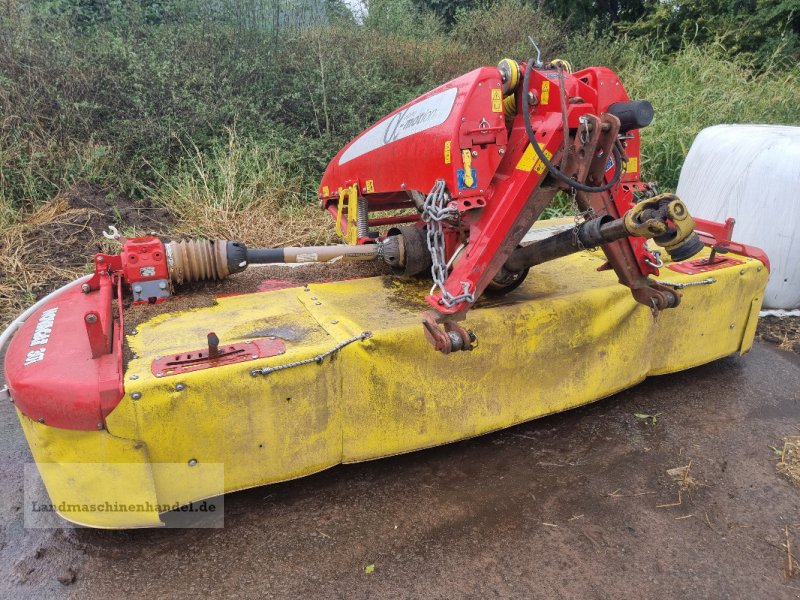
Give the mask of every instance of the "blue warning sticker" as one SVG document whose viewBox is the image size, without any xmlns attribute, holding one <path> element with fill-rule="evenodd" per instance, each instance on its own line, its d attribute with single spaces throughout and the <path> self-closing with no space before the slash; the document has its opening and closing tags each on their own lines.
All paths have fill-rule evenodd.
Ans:
<svg viewBox="0 0 800 600">
<path fill-rule="evenodd" d="M 470 168 L 471 174 L 472 185 L 467 185 L 464 168 L 457 171 L 458 189 L 472 189 L 477 187 L 477 172 L 473 167 L 471 170 Z"/>
</svg>

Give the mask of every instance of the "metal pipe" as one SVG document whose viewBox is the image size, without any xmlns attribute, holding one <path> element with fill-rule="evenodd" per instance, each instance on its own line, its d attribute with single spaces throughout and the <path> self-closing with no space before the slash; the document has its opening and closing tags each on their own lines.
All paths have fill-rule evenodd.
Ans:
<svg viewBox="0 0 800 600">
<path fill-rule="evenodd" d="M 625 228 L 623 219 L 616 219 L 607 216 L 585 222 L 578 227 L 577 233 L 573 230 L 567 230 L 544 239 L 515 250 L 510 256 L 503 267 L 507 271 L 515 273 L 542 263 L 575 253 L 586 248 L 593 248 L 628 236 L 629 234 Z"/>
<path fill-rule="evenodd" d="M 346 260 L 373 260 L 378 257 L 379 249 L 378 244 L 364 244 L 360 245 L 341 245 L 298 247 L 290 247 L 275 249 L 247 249 L 247 261 L 251 264 L 263 264 L 280 262 L 285 263 L 326 262 L 339 258 Z"/>
<path fill-rule="evenodd" d="M 229 275 L 243 270 L 252 264 L 327 262 L 339 258 L 346 260 L 374 260 L 381 256 L 381 244 L 316 246 L 275 248 L 248 248 L 244 243 L 225 240 L 184 240 L 179 242 L 172 241 L 165 244 L 169 270 L 172 281 L 179 285 L 190 282 L 215 279 L 224 279 Z"/>
<path fill-rule="evenodd" d="M 369 226 L 377 226 L 401 224 L 418 222 L 420 220 L 420 216 L 417 212 L 412 214 L 371 218 L 368 222 Z"/>
</svg>

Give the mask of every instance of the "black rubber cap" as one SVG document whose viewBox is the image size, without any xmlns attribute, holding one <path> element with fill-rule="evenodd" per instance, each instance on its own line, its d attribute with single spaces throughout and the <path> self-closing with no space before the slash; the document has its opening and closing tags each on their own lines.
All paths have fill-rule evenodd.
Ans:
<svg viewBox="0 0 800 600">
<path fill-rule="evenodd" d="M 617 117 L 621 122 L 620 132 L 624 133 L 633 129 L 639 129 L 647 126 L 653 121 L 654 111 L 652 104 L 646 100 L 637 100 L 626 102 L 618 102 L 610 105 L 607 112 Z"/>
<path fill-rule="evenodd" d="M 696 232 L 693 232 L 683 243 L 669 251 L 670 257 L 675 262 L 684 261 L 694 256 L 704 248 L 704 244 L 700 239 Z"/>
<path fill-rule="evenodd" d="M 238 242 L 228 241 L 226 246 L 227 262 L 229 273 L 236 273 L 245 269 L 247 265 L 247 252 L 248 250 L 245 244 Z"/>
</svg>

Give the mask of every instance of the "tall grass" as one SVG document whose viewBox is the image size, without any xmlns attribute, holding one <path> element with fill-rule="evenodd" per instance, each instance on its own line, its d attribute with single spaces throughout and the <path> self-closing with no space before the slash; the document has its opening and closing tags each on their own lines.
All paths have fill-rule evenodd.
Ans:
<svg viewBox="0 0 800 600">
<path fill-rule="evenodd" d="M 281 162 L 278 151 L 274 148 L 238 137 L 234 129 L 229 129 L 227 144 L 214 146 L 207 152 L 200 151 L 196 146 L 188 147 L 171 173 L 160 174 L 160 182 L 152 189 L 151 198 L 156 204 L 166 207 L 177 219 L 176 234 L 238 240 L 246 240 L 249 244 L 266 247 L 305 243 L 327 243 L 332 241 L 330 219 L 317 207 L 305 201 L 301 189 L 303 179 L 291 171 Z"/>
<path fill-rule="evenodd" d="M 569 31 L 532 5 L 521 0 L 498 0 L 458 14 L 452 30 L 446 31 L 434 16 L 414 11 L 411 0 L 381 0 L 362 26 L 335 10 L 326 14 L 300 11 L 292 27 L 269 22 L 270 7 L 309 4 L 303 0 L 227 0 L 224 19 L 211 10 L 224 4 L 216 0 L 127 3 L 108 3 L 104 13 L 86 12 L 88 4 L 53 0 L 0 11 L 0 228 L 15 224 L 57 193 L 79 181 L 90 181 L 121 194 L 148 196 L 170 208 L 191 233 L 237 232 L 237 221 L 259 213 L 300 215 L 318 224 L 304 207 L 315 202 L 315 187 L 330 157 L 347 141 L 395 107 L 465 71 L 507 56 L 524 61 L 532 52 L 526 37 L 533 34 L 546 58 L 564 56 L 580 66 L 602 63 L 618 70 L 632 96 L 651 99 L 657 112 L 654 124 L 644 131 L 643 175 L 673 188 L 687 148 L 700 128 L 720 122 L 800 123 L 800 67 L 762 64 L 756 69 L 717 46 L 688 47 L 670 56 L 630 39 L 613 40 L 607 32 Z"/>
<path fill-rule="evenodd" d="M 90 182 L 117 196 L 144 196 L 173 214 L 176 234 L 230 238 L 261 246 L 333 242 L 332 220 L 317 207 L 315 188 L 326 165 L 342 145 L 389 111 L 455 76 L 505 57 L 526 60 L 533 53 L 526 36 L 533 35 L 547 60 L 559 55 L 580 66 L 605 65 L 618 71 L 632 97 L 650 99 L 656 110 L 655 122 L 643 132 L 642 176 L 674 189 L 685 154 L 699 129 L 713 124 L 747 122 L 800 124 L 800 66 L 763 63 L 754 66 L 718 45 L 692 46 L 667 54 L 631 38 L 614 39 L 607 31 L 571 31 L 525 0 L 498 0 L 476 3 L 478 8 L 459 12 L 449 32 L 435 16 L 417 11 L 412 0 L 370 0 L 370 16 L 357 25 L 334 0 L 327 1 L 325 14 L 313 0 L 146 0 L 139 2 L 85 2 L 50 0 L 46 2 L 6 3 L 0 11 L 0 322 L 8 319 L 42 291 L 75 275 L 83 266 L 87 208 L 73 208 L 62 193 L 79 182 Z M 76 252 L 76 260 L 56 266 L 42 240 L 59 240 L 58 253 Z M 569 200 L 561 196 L 546 213 L 550 217 L 569 210 Z"/>
<path fill-rule="evenodd" d="M 620 44 L 609 50 L 608 64 L 618 69 L 628 92 L 633 98 L 647 98 L 656 109 L 653 124 L 642 131 L 642 173 L 649 179 L 658 181 L 664 189 L 674 189 L 684 160 L 693 140 L 702 128 L 721 123 L 766 123 L 800 125 L 800 68 L 796 64 L 786 70 L 777 66 L 755 66 L 731 59 L 724 48 L 718 46 L 700 47 L 690 45 L 670 56 L 664 57 L 635 45 Z"/>
</svg>

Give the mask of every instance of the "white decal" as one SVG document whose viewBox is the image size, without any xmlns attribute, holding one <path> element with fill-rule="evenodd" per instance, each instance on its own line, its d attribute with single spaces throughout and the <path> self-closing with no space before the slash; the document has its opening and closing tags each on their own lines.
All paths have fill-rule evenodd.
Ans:
<svg viewBox="0 0 800 600">
<path fill-rule="evenodd" d="M 46 348 L 42 348 L 28 352 L 25 359 L 24 366 L 29 366 L 29 365 L 43 360 L 45 356 L 45 352 Z"/>
<path fill-rule="evenodd" d="M 40 317 L 33 334 L 30 344 L 31 347 L 39 345 L 44 345 L 48 342 L 53 326 L 58 307 L 54 307 L 43 312 Z"/>
<path fill-rule="evenodd" d="M 314 253 L 301 253 L 296 255 L 296 262 L 301 263 L 312 262 L 316 262 L 318 259 L 318 254 Z"/>
<path fill-rule="evenodd" d="M 367 130 L 348 147 L 339 159 L 339 166 L 383 146 L 417 133 L 421 132 L 444 123 L 450 114 L 458 92 L 458 88 L 453 87 L 425 99 L 402 110 Z"/>
</svg>

